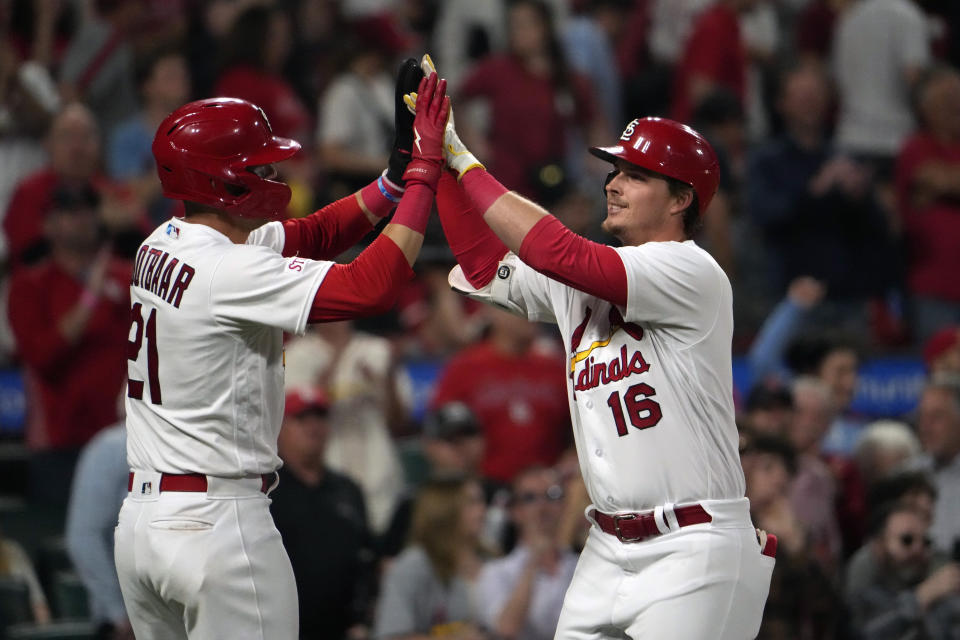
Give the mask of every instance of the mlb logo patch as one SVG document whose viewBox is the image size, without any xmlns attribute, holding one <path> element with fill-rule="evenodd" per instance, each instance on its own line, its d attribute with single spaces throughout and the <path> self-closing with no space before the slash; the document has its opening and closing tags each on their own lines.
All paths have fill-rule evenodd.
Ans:
<svg viewBox="0 0 960 640">
<path fill-rule="evenodd" d="M 180 229 L 172 223 L 168 223 L 166 230 L 166 234 L 174 239 L 178 239 L 180 234 Z"/>
<path fill-rule="evenodd" d="M 152 495 L 152 482 L 148 481 L 142 483 L 141 488 L 141 495 Z"/>
</svg>

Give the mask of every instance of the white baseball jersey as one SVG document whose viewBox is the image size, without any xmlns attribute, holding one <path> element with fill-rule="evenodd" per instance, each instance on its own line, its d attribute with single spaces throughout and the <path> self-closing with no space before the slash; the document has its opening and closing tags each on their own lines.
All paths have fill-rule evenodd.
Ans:
<svg viewBox="0 0 960 640">
<path fill-rule="evenodd" d="M 129 351 L 127 412 L 128 462 L 135 469 L 173 473 L 199 473 L 222 477 L 241 477 L 272 472 L 281 465 L 276 446 L 284 404 L 282 331 L 303 334 L 315 294 L 333 262 L 283 257 L 284 231 L 280 222 L 268 223 L 251 233 L 246 245 L 238 245 L 208 226 L 173 219 L 159 226 L 144 242 L 137 253 L 131 288 L 132 314 Z"/>
<path fill-rule="evenodd" d="M 511 253 L 503 259 L 492 282 L 478 292 L 467 283 L 458 265 L 449 275 L 452 287 L 536 320 L 558 324 L 568 355 L 568 394 L 578 457 L 589 494 L 596 508 L 606 512 L 646 510 L 667 503 L 683 503 L 701 500 L 743 498 L 745 489 L 734 416 L 731 361 L 732 319 L 732 293 L 728 278 L 711 256 L 692 242 L 652 242 L 616 249 L 624 263 L 628 285 L 628 301 L 625 310 L 536 272 Z"/>
</svg>

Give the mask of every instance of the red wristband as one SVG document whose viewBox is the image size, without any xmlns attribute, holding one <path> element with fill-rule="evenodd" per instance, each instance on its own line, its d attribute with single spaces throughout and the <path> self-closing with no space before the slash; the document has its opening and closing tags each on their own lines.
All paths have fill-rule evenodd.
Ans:
<svg viewBox="0 0 960 640">
<path fill-rule="evenodd" d="M 433 162 L 419 158 L 415 158 L 409 163 L 403 177 L 409 190 L 410 183 L 419 183 L 425 185 L 435 192 L 441 173 L 441 168 L 439 162 Z"/>
<path fill-rule="evenodd" d="M 407 185 L 405 193 L 392 218 L 391 223 L 405 226 L 418 233 L 424 234 L 431 213 L 434 196 L 433 192 L 429 186 L 417 180 L 411 180 L 407 177 Z"/>
<path fill-rule="evenodd" d="M 467 172 L 462 178 L 461 183 L 476 208 L 481 214 L 485 214 L 492 204 L 509 190 L 505 187 L 483 168 L 476 168 Z"/>
<path fill-rule="evenodd" d="M 392 184 L 382 180 L 381 177 L 360 189 L 360 197 L 365 208 L 375 216 L 381 218 L 385 217 L 393 210 L 403 193 L 392 188 Z M 381 190 L 381 184 L 385 187 Z"/>
</svg>

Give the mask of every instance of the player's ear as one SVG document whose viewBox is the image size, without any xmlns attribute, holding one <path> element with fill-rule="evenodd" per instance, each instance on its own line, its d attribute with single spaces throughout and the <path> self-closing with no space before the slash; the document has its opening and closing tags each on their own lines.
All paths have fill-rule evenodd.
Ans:
<svg viewBox="0 0 960 640">
<path fill-rule="evenodd" d="M 683 215 L 693 202 L 694 196 L 693 189 L 685 185 L 685 188 L 675 190 L 671 188 L 671 197 L 672 201 L 670 211 L 670 215 Z"/>
</svg>

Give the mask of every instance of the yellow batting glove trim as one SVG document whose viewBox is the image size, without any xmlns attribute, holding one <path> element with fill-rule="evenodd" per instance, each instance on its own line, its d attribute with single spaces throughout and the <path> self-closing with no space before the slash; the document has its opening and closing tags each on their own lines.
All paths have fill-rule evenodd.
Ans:
<svg viewBox="0 0 960 640">
<path fill-rule="evenodd" d="M 432 73 L 438 73 L 432 59 L 428 53 L 425 53 L 421 61 L 421 68 L 428 77 Z"/>
</svg>

